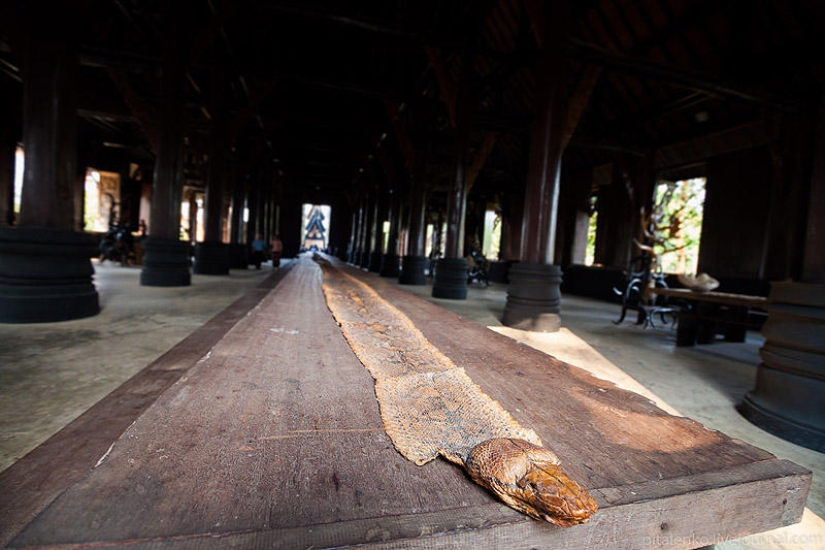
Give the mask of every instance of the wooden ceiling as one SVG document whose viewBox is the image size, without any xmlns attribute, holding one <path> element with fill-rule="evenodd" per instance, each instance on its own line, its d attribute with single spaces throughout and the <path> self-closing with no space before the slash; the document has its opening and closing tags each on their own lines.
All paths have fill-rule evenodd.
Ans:
<svg viewBox="0 0 825 550">
<path fill-rule="evenodd" d="M 267 163 L 273 181 L 290 191 L 318 196 L 346 192 L 353 194 L 389 148 L 410 165 L 413 156 L 424 160 L 425 178 L 437 187 L 453 177 L 455 101 L 461 78 L 472 80 L 472 151 L 479 160 L 476 193 L 494 194 L 524 184 L 536 81 L 532 70 L 543 38 L 539 24 L 542 0 L 175 0 L 185 5 L 185 19 L 171 28 L 165 21 L 167 0 L 78 0 L 73 25 L 81 38 L 80 136 L 90 163 L 111 164 L 127 160 L 152 166 L 163 54 L 171 32 L 187 57 L 187 175 L 196 183 L 206 158 L 215 80 L 223 78 L 231 82 L 230 140 L 241 163 Z M 569 55 L 565 166 L 586 167 L 612 161 L 617 155 L 635 157 L 666 149 L 666 166 L 677 166 L 683 158 L 673 146 L 702 136 L 749 135 L 748 131 L 730 132 L 784 114 L 804 113 L 816 105 L 822 95 L 825 3 L 817 0 L 577 0 L 572 3 Z M 0 90 L 8 99 L 6 115 L 13 118 L 22 93 L 18 30 L 12 1 L 0 15 Z"/>
</svg>

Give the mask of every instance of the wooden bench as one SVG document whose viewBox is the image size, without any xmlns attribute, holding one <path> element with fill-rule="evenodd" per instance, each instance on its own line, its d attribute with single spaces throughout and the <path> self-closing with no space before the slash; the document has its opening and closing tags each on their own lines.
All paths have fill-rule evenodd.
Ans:
<svg viewBox="0 0 825 550">
<path fill-rule="evenodd" d="M 679 313 L 677 332 L 677 346 L 691 346 L 697 343 L 702 344 L 712 343 L 720 333 L 724 335 L 726 341 L 744 342 L 747 329 L 758 329 L 759 325 L 749 321 L 754 309 L 763 314 L 767 301 L 767 297 L 711 291 L 699 292 L 684 288 L 656 288 L 656 294 L 684 301 L 688 305 Z"/>
</svg>

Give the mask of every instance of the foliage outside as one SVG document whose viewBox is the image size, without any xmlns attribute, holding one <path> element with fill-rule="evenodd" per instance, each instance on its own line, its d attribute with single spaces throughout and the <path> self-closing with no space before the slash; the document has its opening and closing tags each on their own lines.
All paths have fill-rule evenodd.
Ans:
<svg viewBox="0 0 825 550">
<path fill-rule="evenodd" d="M 657 185 L 654 200 L 656 212 L 654 212 L 656 240 L 654 247 L 660 268 L 665 272 L 695 274 L 698 263 L 706 179 L 701 177 L 673 182 L 661 180 Z"/>
</svg>

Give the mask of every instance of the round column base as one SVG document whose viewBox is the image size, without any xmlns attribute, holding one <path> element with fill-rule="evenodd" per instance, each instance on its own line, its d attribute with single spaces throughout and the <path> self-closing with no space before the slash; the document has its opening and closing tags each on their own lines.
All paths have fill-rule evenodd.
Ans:
<svg viewBox="0 0 825 550">
<path fill-rule="evenodd" d="M 246 245 L 242 243 L 230 243 L 228 252 L 229 256 L 229 265 L 230 269 L 238 269 L 247 270 L 249 263 L 248 250 Z"/>
<path fill-rule="evenodd" d="M 367 267 L 369 272 L 380 272 L 381 267 L 382 255 L 380 252 L 372 252 L 369 256 L 369 262 Z"/>
<path fill-rule="evenodd" d="M 400 258 L 397 254 L 384 254 L 381 261 L 381 265 L 379 273 L 381 277 L 389 277 L 396 278 L 399 276 L 400 270 L 399 266 Z"/>
<path fill-rule="evenodd" d="M 541 332 L 557 332 L 561 327 L 560 312 L 560 286 L 562 279 L 561 267 L 555 265 L 515 263 L 511 267 L 509 273 L 510 282 L 507 293 L 507 300 L 502 320 L 503 325 L 523 330 Z"/>
<path fill-rule="evenodd" d="M 0 228 L 0 322 L 11 323 L 39 323 L 64 321 L 88 317 L 100 312 L 98 294 L 93 282 L 94 270 L 89 259 L 97 254 L 97 246 L 93 237 L 87 234 L 58 229 L 31 227 Z"/>
<path fill-rule="evenodd" d="M 438 298 L 462 300 L 467 299 L 468 287 L 467 281 L 468 277 L 468 266 L 467 261 L 463 258 L 442 258 L 437 261 L 435 275 L 433 285 L 432 296 Z"/>
<path fill-rule="evenodd" d="M 402 259 L 402 264 L 399 279 L 399 284 L 417 285 L 421 286 L 426 284 L 425 265 L 426 267 L 426 257 L 422 256 L 405 255 Z"/>
<path fill-rule="evenodd" d="M 212 275 L 228 275 L 230 267 L 230 253 L 229 246 L 219 241 L 208 241 L 195 244 L 195 259 L 193 267 L 193 272 L 197 274 Z"/>
<path fill-rule="evenodd" d="M 143 286 L 158 286 L 163 287 L 186 286 L 191 285 L 190 260 L 190 244 L 184 241 L 154 237 L 148 237 L 144 242 L 144 260 L 139 283 Z"/>
<path fill-rule="evenodd" d="M 802 446 L 825 453 L 825 402 L 822 398 L 825 393 L 825 285 L 788 282 L 772 283 L 768 306 L 768 318 L 761 331 L 766 339 L 760 351 L 762 362 L 758 367 L 755 388 L 745 396 L 737 408 L 742 415 L 756 425 L 777 436 Z"/>
</svg>

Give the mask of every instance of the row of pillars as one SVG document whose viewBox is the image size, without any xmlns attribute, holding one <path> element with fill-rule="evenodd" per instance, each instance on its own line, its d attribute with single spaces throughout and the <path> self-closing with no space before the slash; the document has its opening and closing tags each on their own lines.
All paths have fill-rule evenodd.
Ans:
<svg viewBox="0 0 825 550">
<path fill-rule="evenodd" d="M 97 243 L 92 235 L 81 232 L 75 217 L 83 194 L 77 192 L 77 104 L 79 53 L 75 25 L 65 24 L 74 17 L 73 2 L 52 6 L 57 13 L 45 21 L 33 6 L 21 8 L 21 22 L 27 33 L 17 46 L 22 54 L 23 114 L 23 140 L 26 156 L 19 216 L 13 227 L 10 220 L 0 220 L 0 322 L 18 323 L 63 321 L 96 315 L 100 310 L 91 258 L 97 255 Z M 180 212 L 183 188 L 186 60 L 185 35 L 179 31 L 187 15 L 184 8 L 170 9 L 165 20 L 161 94 L 156 131 L 156 158 L 148 236 L 143 242 L 144 252 L 140 283 L 147 286 L 186 286 L 191 284 L 191 243 L 180 240 Z M 211 139 L 206 181 L 204 242 L 195 245 L 195 274 L 227 274 L 231 267 L 246 267 L 244 245 L 236 244 L 242 258 L 231 265 L 230 246 L 221 241 L 230 144 L 227 140 L 229 122 L 227 118 L 228 78 L 216 71 Z M 274 197 L 263 192 L 259 181 L 250 183 L 251 227 L 258 221 L 258 231 L 274 228 L 275 211 Z M 232 240 L 239 244 L 244 186 L 236 186 L 240 192 L 233 195 Z"/>
<path fill-rule="evenodd" d="M 562 134 L 566 113 L 566 20 L 563 7 L 546 6 L 544 12 L 548 38 L 541 49 L 537 69 L 536 116 L 532 134 L 522 223 L 520 261 L 510 267 L 507 302 L 502 320 L 505 325 L 526 330 L 549 332 L 559 330 L 561 268 L 554 264 L 557 215 L 563 147 Z M 379 220 L 379 203 L 375 193 L 366 195 L 353 216 L 350 262 L 385 276 L 398 276 L 401 284 L 424 284 L 426 259 L 424 255 L 426 189 L 422 183 L 422 167 L 414 162 L 411 171 L 413 186 L 409 201 L 406 250 L 400 261 L 401 270 L 398 274 L 399 259 L 396 253 L 400 221 L 399 210 L 393 206 L 389 211 L 390 226 L 387 253 L 381 254 Z M 433 297 L 464 300 L 467 295 L 467 279 L 468 265 L 464 255 L 464 233 L 468 184 L 471 101 L 471 83 L 462 78 L 455 107 L 455 132 L 456 170 L 447 193 L 445 252 L 434 267 Z"/>
</svg>

